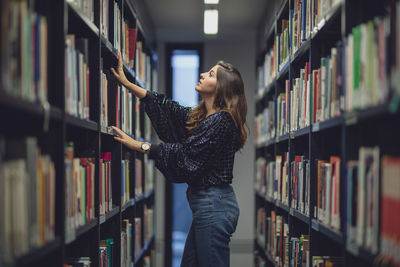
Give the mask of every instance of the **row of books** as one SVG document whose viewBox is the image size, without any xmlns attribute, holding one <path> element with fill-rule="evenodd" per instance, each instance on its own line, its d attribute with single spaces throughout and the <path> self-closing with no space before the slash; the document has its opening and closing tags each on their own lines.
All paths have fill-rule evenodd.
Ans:
<svg viewBox="0 0 400 267">
<path fill-rule="evenodd" d="M 151 64 L 151 58 L 149 54 L 150 53 L 146 53 L 143 42 L 141 41 L 137 41 L 136 44 L 136 56 L 135 67 L 136 73 L 139 78 L 146 88 L 151 89 L 153 84 L 152 80 L 152 76 L 154 76 L 153 71 Z"/>
<path fill-rule="evenodd" d="M 99 247 L 99 262 L 100 267 L 110 267 L 114 266 L 113 261 L 114 263 L 114 258 L 118 255 L 115 255 L 114 248 L 115 244 L 114 243 L 114 239 L 112 238 L 106 238 L 108 239 L 100 240 Z"/>
<path fill-rule="evenodd" d="M 133 233 L 132 223 L 127 219 L 124 219 L 122 223 L 121 236 L 121 266 L 124 267 L 130 267 L 132 263 L 133 259 L 133 254 L 132 256 L 133 248 L 133 237 L 137 238 L 138 233 L 137 232 Z M 134 227 L 136 228 L 136 218 Z"/>
<path fill-rule="evenodd" d="M 300 69 L 300 77 L 294 78 L 293 83 L 293 87 L 290 91 L 287 85 L 286 89 L 286 99 L 289 99 L 290 105 L 286 105 L 288 110 L 284 113 L 289 114 L 290 111 L 290 131 L 295 131 L 306 127 L 310 125 L 310 88 L 311 90 L 310 81 L 310 67 L 309 62 L 305 62 L 305 69 Z M 287 118 L 284 120 L 289 123 L 289 119 Z M 287 79 L 287 84 L 290 82 Z"/>
<path fill-rule="evenodd" d="M 325 14 L 337 5 L 342 0 L 294 0 L 294 6 L 289 12 L 289 20 L 283 18 L 280 22 L 281 29 L 280 33 L 275 37 L 275 41 L 270 49 L 266 53 L 264 57 L 264 62 L 258 69 L 258 83 L 260 89 L 267 87 L 275 78 L 277 73 L 281 70 L 288 60 L 289 56 L 289 52 L 290 48 L 293 56 L 303 43 L 303 42 L 309 38 L 312 31 L 318 28 L 318 24 L 324 20 Z"/>
<path fill-rule="evenodd" d="M 99 215 L 103 215 L 112 210 L 112 182 L 111 159 L 111 152 L 102 152 L 99 161 L 99 169 L 100 167 L 99 174 Z"/>
<path fill-rule="evenodd" d="M 2 249 L 3 258 L 6 262 L 18 257 L 36 247 L 42 246 L 55 238 L 55 202 L 56 194 L 55 190 L 56 178 L 55 166 L 50 156 L 46 154 L 42 154 L 36 137 L 26 137 L 15 139 L 0 139 L 0 241 Z"/>
<path fill-rule="evenodd" d="M 68 3 L 72 5 L 78 10 L 86 17 L 91 21 L 94 22 L 94 1 L 92 0 L 67 0 L 67 4 Z"/>
<path fill-rule="evenodd" d="M 295 160 L 291 162 L 291 174 L 292 178 L 290 179 L 291 187 L 291 208 L 298 210 L 306 215 L 310 215 L 310 164 L 309 160 L 304 157 L 306 156 L 295 156 Z"/>
<path fill-rule="evenodd" d="M 75 35 L 71 34 L 67 34 L 65 41 L 66 42 L 65 51 L 65 109 L 66 113 L 83 119 L 89 119 L 90 93 L 90 78 L 89 55 L 89 40 L 86 38 L 75 38 Z"/>
<path fill-rule="evenodd" d="M 113 2 L 114 20 L 114 38 L 113 43 L 115 48 L 121 51 L 123 61 L 127 63 L 130 68 L 134 68 L 135 55 L 137 60 L 139 60 L 140 53 L 141 47 L 141 42 L 136 42 L 137 34 L 137 28 L 129 26 L 129 22 L 122 17 L 121 10 L 117 2 Z M 103 26 L 108 25 L 107 22 L 108 17 L 106 17 Z M 108 32 L 108 28 L 107 31 L 104 31 L 104 35 L 108 38 L 107 34 Z M 139 68 L 136 68 L 136 71 L 139 72 Z"/>
<path fill-rule="evenodd" d="M 95 158 L 79 157 L 74 156 L 74 145 L 71 141 L 65 145 L 65 156 L 64 160 L 65 172 L 65 195 L 66 193 L 65 209 L 66 217 L 65 226 L 66 236 L 74 232 L 77 227 L 84 225 L 95 218 L 95 171 Z"/>
<path fill-rule="evenodd" d="M 141 138 L 141 131 L 140 127 L 141 123 L 140 104 L 138 98 L 134 104 L 134 97 L 125 86 L 117 84 L 115 89 L 113 84 L 108 82 L 107 74 L 102 73 L 101 78 L 100 96 L 101 100 L 100 115 L 100 122 L 103 129 L 109 126 L 109 124 L 115 122 L 115 126 L 119 128 L 127 134 L 133 134 L 133 127 L 135 127 L 135 133 L 137 138 Z M 145 114 L 145 124 L 146 137 L 151 137 L 151 128 L 146 125 L 150 124 Z M 115 107 L 109 103 L 111 93 L 112 97 L 115 97 Z"/>
<path fill-rule="evenodd" d="M 288 115 L 290 114 L 290 130 L 294 131 L 309 126 L 311 117 L 313 124 L 341 115 L 345 111 L 349 112 L 355 110 L 385 103 L 388 99 L 389 94 L 387 49 L 389 41 L 390 26 L 389 17 L 373 19 L 353 28 L 352 33 L 335 47 L 331 48 L 331 54 L 321 58 L 320 68 L 311 71 L 307 61 L 304 69 L 300 69 L 300 78 L 294 78 L 293 87 L 289 94 L 289 84 L 286 80 L 285 94 L 279 94 L 276 100 L 277 104 L 276 118 L 278 135 L 287 134 Z M 310 115 L 310 104 L 312 107 Z M 270 121 L 274 120 L 269 116 Z"/>
<path fill-rule="evenodd" d="M 272 199 L 276 199 L 284 204 L 289 206 L 289 174 L 288 153 L 286 152 L 283 156 L 278 154 L 275 158 L 275 161 L 267 161 L 261 157 L 257 159 L 256 185 L 256 189 L 260 194 Z"/>
<path fill-rule="evenodd" d="M 254 135 L 255 145 L 259 145 L 270 140 L 273 140 L 275 137 L 275 125 L 275 101 L 269 100 L 267 105 L 263 110 L 262 112 L 258 114 L 255 118 L 254 129 Z"/>
<path fill-rule="evenodd" d="M 385 203 L 388 196 L 385 191 L 382 191 L 381 200 L 382 198 L 382 212 L 380 216 L 379 202 L 380 182 L 380 152 L 379 147 L 360 147 L 358 155 L 358 160 L 352 160 L 347 162 L 347 201 L 346 205 L 347 209 L 347 229 L 348 237 L 347 242 L 350 244 L 355 244 L 359 247 L 363 247 L 373 253 L 377 253 L 379 245 L 379 217 L 381 216 L 382 229 L 381 233 L 384 237 L 386 231 L 390 229 L 385 227 L 384 222 L 389 218 L 393 220 L 393 216 L 396 205 L 390 201 Z M 390 187 L 396 185 L 395 180 L 399 177 L 394 173 L 390 174 L 385 168 L 387 167 L 386 157 L 382 161 L 382 176 L 382 184 Z M 391 179 L 392 184 L 388 185 L 383 182 Z M 387 211 L 390 206 L 389 217 Z M 397 197 L 400 194 L 396 193 Z"/>
<path fill-rule="evenodd" d="M 285 19 L 281 19 L 281 30 L 279 34 L 275 36 L 275 42 L 274 44 L 276 48 L 274 57 L 277 59 L 278 72 L 282 70 L 289 61 L 290 42 L 289 41 L 290 34 L 289 29 L 289 20 Z"/>
<path fill-rule="evenodd" d="M 277 67 L 276 63 L 277 63 L 275 56 L 276 51 L 276 47 L 275 43 L 274 43 L 269 51 L 267 51 L 264 57 L 264 61 L 262 65 L 258 67 L 258 87 L 260 91 L 259 93 L 263 92 L 263 89 L 269 86 L 275 78 L 276 77 Z"/>
<path fill-rule="evenodd" d="M 302 234 L 299 236 L 289 236 L 289 227 L 284 217 L 276 214 L 274 210 L 270 211 L 268 215 L 264 208 L 259 208 L 257 211 L 257 221 L 256 232 L 257 241 L 266 254 L 270 255 L 276 266 L 289 266 L 293 267 L 310 266 L 322 267 L 327 266 L 342 266 L 343 262 L 343 257 L 323 256 L 313 256 L 310 263 L 309 257 L 310 251 L 310 235 Z M 260 257 L 258 257 L 257 264 L 256 266 L 265 266 L 266 262 Z"/>
<path fill-rule="evenodd" d="M 123 131 L 128 134 L 132 134 L 133 132 L 133 113 L 132 115 L 133 107 L 133 97 L 131 93 L 129 93 L 128 89 L 121 85 L 117 85 L 117 93 L 116 100 L 117 98 L 116 113 L 116 126 L 120 128 Z"/>
<path fill-rule="evenodd" d="M 289 245 L 290 253 L 290 266 L 296 267 L 305 266 L 310 266 L 309 262 L 310 244 L 310 239 L 309 235 L 302 234 L 300 237 L 292 237 L 291 236 Z"/>
<path fill-rule="evenodd" d="M 143 128 L 144 132 L 143 134 L 141 126 L 142 124 L 142 119 L 140 110 L 141 111 L 142 110 L 141 106 L 142 106 L 139 100 L 136 101 L 135 110 L 136 117 L 135 124 L 135 136 L 146 139 L 147 140 L 151 140 L 151 136 L 152 128 L 151 121 L 147 114 L 148 113 L 143 112 Z"/>
<path fill-rule="evenodd" d="M 127 21 L 123 19 L 122 24 L 123 22 L 122 28 L 123 26 L 122 33 L 122 44 L 121 53 L 123 61 L 127 63 L 129 67 L 133 69 L 136 52 L 136 44 L 137 32 L 136 28 L 130 27 L 129 26 Z"/>
<path fill-rule="evenodd" d="M 296 52 L 307 39 L 310 38 L 312 32 L 315 32 L 321 27 L 325 20 L 325 15 L 343 1 L 341 0 L 295 0 L 293 8 L 290 12 L 290 23 L 292 35 L 291 40 L 292 54 L 295 54 Z"/>
<path fill-rule="evenodd" d="M 341 158 L 336 156 L 331 156 L 329 160 L 317 160 L 317 185 L 315 213 L 317 220 L 334 230 L 341 230 L 341 219 L 340 202 L 345 200 L 347 213 L 345 219 L 347 231 L 347 243 L 367 250 L 374 254 L 378 253 L 379 223 L 381 223 L 381 253 L 392 261 L 397 260 L 392 246 L 398 247 L 396 239 L 400 234 L 394 224 L 399 219 L 393 216 L 392 212 L 393 208 L 398 206 L 400 195 L 397 191 L 398 187 L 396 180 L 400 169 L 400 159 L 384 155 L 380 163 L 379 147 L 360 147 L 357 160 L 351 160 L 347 162 L 346 168 L 345 185 L 347 194 L 344 200 L 340 199 L 340 183 Z M 280 182 L 273 178 L 281 176 L 276 166 L 281 164 L 278 157 L 275 162 L 267 162 L 262 158 L 258 158 L 257 163 L 256 188 L 260 193 L 276 199 L 277 195 L 282 204 L 286 202 L 285 187 L 286 183 L 284 179 Z M 291 163 L 293 177 L 290 181 L 292 190 L 292 200 L 291 207 L 299 210 L 305 214 L 309 214 L 309 164 L 302 156 L 296 156 L 295 161 Z M 381 177 L 382 189 L 381 200 L 379 198 L 379 177 Z M 382 212 L 379 213 L 379 201 L 381 201 Z M 282 185 L 282 191 L 277 190 Z"/>
<path fill-rule="evenodd" d="M 27 0 L 17 1 L 12 1 L 6 0 L 0 13 L 3 22 L 0 31 L 2 37 L 0 43 L 0 83 L 5 91 L 10 94 L 29 101 L 42 103 L 47 102 L 48 80 L 48 26 L 47 19 L 44 15 L 36 13 Z"/>
<path fill-rule="evenodd" d="M 286 93 L 280 93 L 277 98 L 276 101 L 276 119 L 275 117 L 277 135 L 280 136 L 284 135 L 289 133 L 289 115 L 288 111 L 291 110 L 287 107 L 289 107 L 289 100 L 286 96 Z M 285 92 L 289 92 L 289 82 L 290 81 L 286 80 L 285 85 Z"/>
<path fill-rule="evenodd" d="M 289 250 L 290 246 L 289 239 L 289 226 L 287 222 L 282 215 L 275 215 L 275 211 L 271 211 L 270 215 L 266 219 L 266 251 L 271 255 L 275 262 L 276 266 L 287 266 L 289 262 Z"/>
<path fill-rule="evenodd" d="M 340 157 L 335 156 L 331 156 L 329 162 L 322 160 L 318 160 L 317 167 L 317 202 L 315 214 L 317 219 L 324 224 L 336 230 L 340 230 L 340 165 L 341 161 Z"/>
</svg>

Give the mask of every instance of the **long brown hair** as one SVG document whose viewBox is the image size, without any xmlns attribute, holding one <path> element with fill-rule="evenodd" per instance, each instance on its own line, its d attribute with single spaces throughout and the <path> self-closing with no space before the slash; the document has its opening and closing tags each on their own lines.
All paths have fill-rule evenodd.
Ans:
<svg viewBox="0 0 400 267">
<path fill-rule="evenodd" d="M 220 61 L 216 64 L 219 66 L 217 70 L 216 95 L 214 102 L 214 108 L 218 111 L 227 111 L 232 117 L 236 126 L 239 131 L 239 149 L 242 149 L 247 139 L 249 128 L 246 121 L 247 109 L 247 103 L 245 94 L 244 85 L 240 72 L 232 65 L 223 61 Z M 198 106 L 192 110 L 187 121 L 186 129 L 191 133 L 206 116 L 207 112 L 204 100 L 201 100 Z M 245 126 L 247 130 L 246 132 Z"/>
</svg>

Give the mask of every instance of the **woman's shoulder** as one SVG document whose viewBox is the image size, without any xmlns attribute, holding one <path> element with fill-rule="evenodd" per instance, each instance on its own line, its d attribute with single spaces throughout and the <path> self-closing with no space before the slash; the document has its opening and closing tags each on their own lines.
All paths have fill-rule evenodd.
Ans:
<svg viewBox="0 0 400 267">
<path fill-rule="evenodd" d="M 221 110 L 222 111 L 218 111 L 208 116 L 204 121 L 205 121 L 207 125 L 213 126 L 217 126 L 219 125 L 227 127 L 232 126 L 234 125 L 234 121 L 231 114 L 227 111 Z"/>
</svg>

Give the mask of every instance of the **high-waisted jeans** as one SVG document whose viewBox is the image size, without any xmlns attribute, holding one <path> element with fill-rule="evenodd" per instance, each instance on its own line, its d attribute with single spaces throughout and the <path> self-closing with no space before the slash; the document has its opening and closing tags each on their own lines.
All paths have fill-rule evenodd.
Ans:
<svg viewBox="0 0 400 267">
<path fill-rule="evenodd" d="M 188 187 L 187 196 L 192 213 L 192 223 L 186 241 L 183 255 L 181 263 L 181 267 L 222 267 L 229 266 L 230 255 L 229 244 L 231 236 L 235 232 L 239 215 L 239 209 L 233 189 L 230 185 L 222 187 L 213 187 L 205 189 L 197 189 Z"/>
</svg>

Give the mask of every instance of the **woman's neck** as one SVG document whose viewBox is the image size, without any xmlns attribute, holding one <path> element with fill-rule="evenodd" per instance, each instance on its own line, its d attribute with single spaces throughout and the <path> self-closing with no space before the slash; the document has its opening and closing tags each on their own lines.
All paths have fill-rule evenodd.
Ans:
<svg viewBox="0 0 400 267">
<path fill-rule="evenodd" d="M 206 117 L 207 117 L 213 114 L 217 111 L 214 106 L 214 99 L 215 97 L 213 96 L 211 97 L 203 97 L 205 103 L 206 111 L 207 112 Z"/>
</svg>

